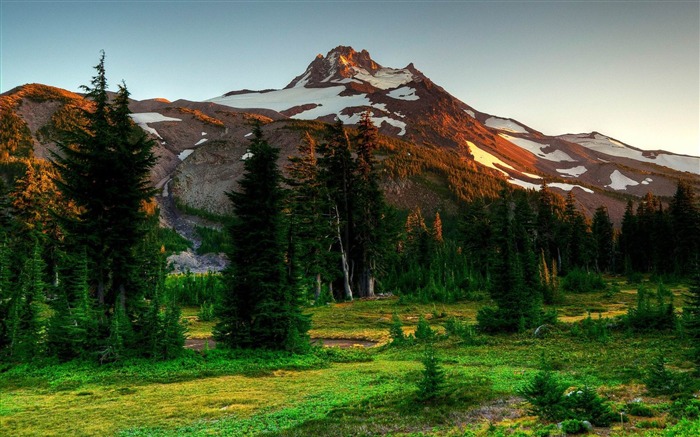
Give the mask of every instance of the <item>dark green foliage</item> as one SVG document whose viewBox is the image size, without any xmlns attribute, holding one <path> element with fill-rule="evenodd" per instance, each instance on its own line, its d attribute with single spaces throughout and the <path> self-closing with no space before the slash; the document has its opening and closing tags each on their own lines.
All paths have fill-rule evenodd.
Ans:
<svg viewBox="0 0 700 437">
<path fill-rule="evenodd" d="M 640 417 L 653 417 L 656 415 L 654 410 L 646 404 L 640 401 L 634 401 L 628 403 L 625 407 L 625 411 L 630 415 Z"/>
<path fill-rule="evenodd" d="M 427 345 L 423 357 L 421 361 L 424 367 L 420 381 L 418 383 L 418 391 L 417 395 L 419 400 L 423 402 L 429 401 L 435 399 L 440 393 L 445 383 L 445 374 L 435 353 L 432 345 Z"/>
<path fill-rule="evenodd" d="M 565 291 L 576 293 L 582 293 L 598 291 L 605 289 L 605 282 L 599 273 L 588 272 L 578 268 L 573 268 L 563 279 L 563 287 Z"/>
<path fill-rule="evenodd" d="M 675 329 L 677 320 L 673 303 L 673 295 L 663 284 L 659 284 L 654 299 L 643 285 L 638 288 L 637 295 L 637 302 L 636 307 L 630 307 L 625 320 L 628 327 L 632 330 L 637 332 L 654 331 L 666 331 Z"/>
<path fill-rule="evenodd" d="M 263 138 L 260 126 L 256 126 L 250 150 L 252 157 L 245 161 L 245 173 L 239 183 L 241 191 L 228 194 L 234 205 L 235 217 L 229 229 L 232 246 L 231 251 L 227 254 L 231 264 L 223 273 L 227 289 L 222 297 L 218 312 L 219 323 L 215 327 L 214 335 L 218 342 L 230 348 L 240 348 L 299 349 L 308 338 L 309 320 L 300 311 L 301 298 L 286 272 L 283 237 L 281 177 L 277 165 L 278 150 L 272 147 Z"/>
<path fill-rule="evenodd" d="M 483 344 L 483 342 L 477 335 L 473 326 L 468 323 L 469 322 L 459 320 L 455 317 L 450 317 L 444 325 L 447 336 L 450 337 L 456 337 L 460 339 L 463 344 L 470 345 L 476 345 Z"/>
<path fill-rule="evenodd" d="M 596 270 L 600 272 L 605 272 L 614 270 L 614 232 L 613 225 L 611 221 L 606 207 L 601 206 L 596 209 L 591 227 L 591 231 L 595 249 L 594 256 Z"/>
<path fill-rule="evenodd" d="M 403 325 L 398 315 L 395 312 L 392 316 L 391 326 L 389 332 L 391 340 L 391 345 L 400 346 L 406 343 L 407 339 L 404 333 L 403 329 Z"/>
<path fill-rule="evenodd" d="M 140 346 L 137 340 L 146 297 L 153 270 L 148 260 L 157 258 L 158 245 L 149 235 L 153 227 L 145 208 L 153 193 L 149 180 L 150 170 L 156 159 L 152 151 L 153 144 L 139 128 L 134 125 L 130 117 L 128 89 L 121 85 L 112 103 L 108 97 L 103 53 L 90 87 L 84 87 L 87 97 L 93 104 L 91 110 L 81 110 L 80 122 L 63 131 L 57 141 L 58 150 L 52 157 L 55 168 L 59 175 L 55 182 L 64 197 L 75 204 L 79 212 L 75 217 L 55 212 L 70 244 L 69 250 L 86 251 L 88 263 L 88 286 L 95 291 L 95 306 L 100 315 L 101 328 L 96 331 L 100 345 L 97 351 L 103 361 L 123 358 L 139 351 Z"/>
<path fill-rule="evenodd" d="M 575 419 L 564 420 L 561 424 L 561 431 L 567 434 L 576 434 L 583 433 L 587 432 L 587 431 L 582 421 Z"/>
<path fill-rule="evenodd" d="M 592 387 L 584 386 L 567 394 L 564 398 L 564 405 L 567 411 L 567 416 L 573 419 L 584 420 L 588 421 L 596 426 L 607 427 L 615 420 L 615 415 L 608 404 L 599 396 Z"/>
<path fill-rule="evenodd" d="M 700 208 L 693 189 L 689 183 L 683 180 L 679 180 L 676 191 L 670 205 L 670 213 L 674 237 L 674 258 L 678 271 L 684 273 L 688 273 L 692 272 L 693 264 L 697 262 L 700 251 Z"/>
<path fill-rule="evenodd" d="M 488 332 L 496 332 L 500 331 L 519 332 L 529 328 L 538 326 L 541 320 L 542 295 L 539 286 L 539 276 L 532 242 L 533 236 L 533 226 L 528 204 L 523 200 L 514 201 L 512 193 L 505 190 L 496 204 L 494 219 L 494 245 L 495 249 L 490 290 L 491 297 L 497 304 L 496 308 L 485 307 L 479 311 L 477 318 L 480 328 Z"/>
<path fill-rule="evenodd" d="M 170 228 L 164 227 L 158 227 L 158 239 L 166 254 L 183 252 L 192 247 L 192 242 L 183 237 L 176 231 Z"/>
<path fill-rule="evenodd" d="M 689 286 L 688 294 L 686 295 L 685 304 L 683 311 L 683 327 L 685 334 L 690 340 L 692 346 L 690 352 L 691 357 L 696 366 L 696 372 L 700 373 L 700 262 L 696 259 L 694 265 L 694 270 L 691 282 Z"/>
<path fill-rule="evenodd" d="M 217 253 L 224 253 L 228 251 L 228 242 L 223 231 L 211 228 L 199 226 L 195 226 L 195 230 L 201 239 L 201 244 L 196 251 L 198 254 Z"/>
<path fill-rule="evenodd" d="M 205 322 L 214 320 L 215 318 L 214 304 L 204 301 L 200 306 L 199 312 L 197 313 L 197 317 L 199 321 L 205 321 Z"/>
<path fill-rule="evenodd" d="M 429 324 L 422 315 L 420 315 L 414 335 L 414 336 L 418 342 L 428 343 L 432 342 L 435 338 L 436 334 L 432 329 Z"/>
<path fill-rule="evenodd" d="M 316 153 L 316 141 L 308 132 L 297 148 L 299 156 L 291 157 L 287 170 L 289 177 L 286 181 L 290 188 L 286 201 L 288 205 L 288 250 L 290 275 L 299 276 L 298 283 L 306 285 L 310 285 L 308 295 L 316 304 L 322 304 L 328 301 L 329 295 L 322 296 L 324 283 L 330 283 L 337 276 L 336 267 L 338 263 L 337 254 L 330 250 L 333 246 L 336 232 L 331 219 L 331 208 L 329 200 L 329 193 L 324 182 L 321 178 Z"/>
<path fill-rule="evenodd" d="M 588 316 L 580 322 L 572 326 L 571 331 L 572 335 L 588 340 L 592 340 L 605 343 L 610 339 L 610 330 L 608 327 L 610 320 L 606 318 L 605 319 L 599 316 L 596 320 L 592 318 L 590 312 L 589 312 Z"/>
<path fill-rule="evenodd" d="M 556 378 L 552 371 L 548 369 L 544 369 L 536 374 L 532 380 L 518 390 L 518 394 L 524 397 L 526 401 L 530 404 L 530 413 L 538 416 L 546 420 L 559 420 L 566 416 L 564 404 L 564 392 L 565 388 Z"/>
<path fill-rule="evenodd" d="M 208 272 L 205 274 L 194 274 L 188 271 L 184 274 L 178 275 L 169 275 L 165 280 L 165 288 L 167 295 L 174 296 L 174 299 L 181 305 L 200 305 L 206 302 L 217 303 L 222 295 L 225 288 L 222 275 L 218 273 Z"/>
<path fill-rule="evenodd" d="M 660 354 L 655 357 L 646 370 L 644 380 L 647 390 L 654 395 L 674 395 L 683 393 L 690 390 L 689 382 L 686 376 L 680 373 L 669 370 L 666 366 L 666 359 Z"/>
</svg>

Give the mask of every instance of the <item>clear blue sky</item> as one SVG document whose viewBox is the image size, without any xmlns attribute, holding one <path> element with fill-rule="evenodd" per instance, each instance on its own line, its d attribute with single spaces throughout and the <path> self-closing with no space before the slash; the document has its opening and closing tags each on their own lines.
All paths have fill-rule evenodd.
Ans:
<svg viewBox="0 0 700 437">
<path fill-rule="evenodd" d="M 375 61 L 385 66 L 401 68 L 412 62 L 437 84 L 480 111 L 516 119 L 547 134 L 579 133 L 596 130 L 640 148 L 658 148 L 700 156 L 700 4 L 697 0 L 685 2 L 487 2 L 255 1 L 64 1 L 0 0 L 1 93 L 24 83 L 37 82 L 73 90 L 89 82 L 101 49 L 105 49 L 108 78 L 113 88 L 123 79 L 136 99 L 153 98 L 203 100 L 237 89 L 281 88 L 304 70 L 318 52 L 324 54 L 337 45 L 352 45 L 356 50 L 367 49 Z"/>
</svg>

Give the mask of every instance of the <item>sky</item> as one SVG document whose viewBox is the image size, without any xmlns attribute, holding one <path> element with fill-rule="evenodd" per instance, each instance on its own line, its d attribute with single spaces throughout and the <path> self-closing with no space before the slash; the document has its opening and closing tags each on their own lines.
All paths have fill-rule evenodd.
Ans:
<svg viewBox="0 0 700 437">
<path fill-rule="evenodd" d="M 206 100 L 233 90 L 282 88 L 304 71 L 317 54 L 324 54 L 340 44 L 368 50 L 375 62 L 387 67 L 402 68 L 411 62 L 437 85 L 481 112 L 513 118 L 548 135 L 597 131 L 636 147 L 700 155 L 700 2 L 646 1 L 300 1 L 66 1 L 0 0 L 0 93 L 26 83 L 40 83 L 76 91 L 91 80 L 102 49 L 106 52 L 106 69 L 112 90 L 124 79 L 134 99 L 156 98 Z"/>
</svg>

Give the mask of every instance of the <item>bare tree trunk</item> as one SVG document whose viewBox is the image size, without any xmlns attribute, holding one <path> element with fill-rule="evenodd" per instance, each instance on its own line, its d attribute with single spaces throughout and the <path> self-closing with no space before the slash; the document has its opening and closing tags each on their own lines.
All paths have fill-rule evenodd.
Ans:
<svg viewBox="0 0 700 437">
<path fill-rule="evenodd" d="M 317 273 L 316 278 L 316 282 L 315 299 L 316 303 L 320 298 L 322 288 L 321 275 L 320 273 Z"/>
<path fill-rule="evenodd" d="M 347 254 L 344 247 L 341 232 L 339 213 L 337 205 L 335 205 L 336 220 L 337 236 L 340 247 L 341 254 L 341 258 L 343 273 L 343 278 L 345 297 L 346 300 L 353 300 L 353 296 L 352 291 L 350 284 L 350 270 L 349 268 Z"/>
</svg>

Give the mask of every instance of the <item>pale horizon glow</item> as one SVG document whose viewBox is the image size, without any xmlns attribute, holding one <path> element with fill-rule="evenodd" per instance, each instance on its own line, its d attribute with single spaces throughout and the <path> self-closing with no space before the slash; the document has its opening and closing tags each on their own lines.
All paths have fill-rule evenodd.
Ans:
<svg viewBox="0 0 700 437">
<path fill-rule="evenodd" d="M 1 0 L 0 5 L 0 93 L 27 83 L 40 83 L 75 91 L 90 81 L 101 50 L 106 51 L 106 67 L 111 90 L 124 79 L 134 99 L 164 98 L 204 101 L 238 89 L 280 89 L 305 70 L 314 57 L 342 44 L 369 51 L 373 59 L 384 67 L 402 68 L 411 62 L 437 85 L 477 110 L 502 118 L 511 118 L 546 135 L 575 134 L 596 131 L 640 149 L 661 149 L 688 155 L 700 156 L 700 5 L 697 1 L 641 2 L 445 2 L 395 1 L 375 2 L 257 1 L 63 1 Z"/>
</svg>

